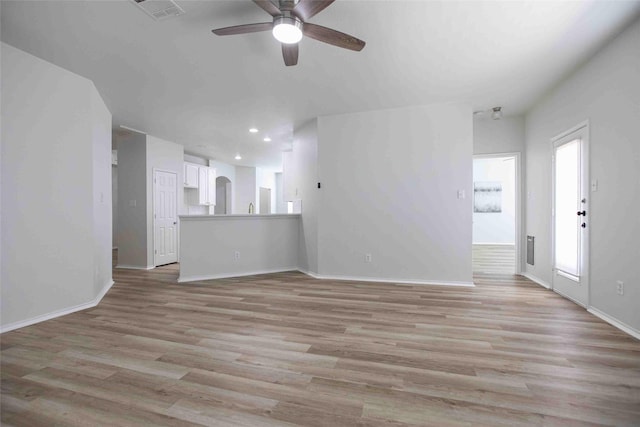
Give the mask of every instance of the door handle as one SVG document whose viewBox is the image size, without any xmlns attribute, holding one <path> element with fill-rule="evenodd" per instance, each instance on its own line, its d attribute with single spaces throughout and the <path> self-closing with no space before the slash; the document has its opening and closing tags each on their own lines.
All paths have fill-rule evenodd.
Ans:
<svg viewBox="0 0 640 427">
<path fill-rule="evenodd" d="M 178 223 L 174 221 L 173 224 L 174 225 L 176 225 Z"/>
<path fill-rule="evenodd" d="M 584 210 L 580 211 L 578 211 L 577 214 L 579 216 L 586 216 L 586 211 Z"/>
</svg>

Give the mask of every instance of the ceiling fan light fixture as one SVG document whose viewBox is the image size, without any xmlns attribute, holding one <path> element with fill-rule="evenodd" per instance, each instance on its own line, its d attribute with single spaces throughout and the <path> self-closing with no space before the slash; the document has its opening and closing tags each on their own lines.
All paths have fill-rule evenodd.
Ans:
<svg viewBox="0 0 640 427">
<path fill-rule="evenodd" d="M 302 22 L 298 19 L 294 17 L 282 16 L 274 18 L 273 27 L 272 33 L 275 39 L 284 44 L 293 44 L 297 43 L 301 40 L 303 35 L 302 30 Z"/>
</svg>

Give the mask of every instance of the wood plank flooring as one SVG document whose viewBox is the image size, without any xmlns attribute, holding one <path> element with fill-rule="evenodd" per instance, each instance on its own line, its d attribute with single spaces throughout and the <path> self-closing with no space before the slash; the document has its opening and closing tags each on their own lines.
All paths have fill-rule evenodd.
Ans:
<svg viewBox="0 0 640 427">
<path fill-rule="evenodd" d="M 519 276 L 476 276 L 476 288 L 323 281 L 294 272 L 177 285 L 177 265 L 146 271 L 114 270 L 116 284 L 97 307 L 1 335 L 2 423 L 6 426 L 176 426 L 209 425 L 279 426 L 294 425 L 321 426 L 399 426 L 640 425 L 640 343 L 559 296 Z"/>
<path fill-rule="evenodd" d="M 500 245 L 474 244 L 472 247 L 473 272 L 484 274 L 509 274 L 513 275 L 515 271 L 516 258 L 515 253 L 515 245 Z"/>
</svg>

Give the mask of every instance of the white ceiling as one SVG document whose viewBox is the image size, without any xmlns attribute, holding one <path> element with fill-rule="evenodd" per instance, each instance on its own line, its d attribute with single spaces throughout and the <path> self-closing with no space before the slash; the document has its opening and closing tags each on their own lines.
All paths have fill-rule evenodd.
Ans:
<svg viewBox="0 0 640 427">
<path fill-rule="evenodd" d="M 171 20 L 155 22 L 129 1 L 1 1 L 1 40 L 93 80 L 113 114 L 114 128 L 124 125 L 185 145 L 185 150 L 235 164 L 280 168 L 282 150 L 290 145 L 294 127 L 315 116 L 442 102 L 469 102 L 476 111 L 500 105 L 507 116 L 525 112 L 541 95 L 640 14 L 640 1 L 523 1 L 501 2 L 475 1 L 359 1 L 339 0 L 309 21 L 354 35 L 368 43 L 361 53 L 344 50 L 309 39 L 302 39 L 298 66 L 285 68 L 279 45 L 268 32 L 218 38 L 209 31 L 214 28 L 271 20 L 269 16 L 249 0 L 217 1 L 176 1 L 187 13 Z M 261 129 L 257 136 L 247 133 L 251 125 Z M 232 159 L 237 151 L 244 155 L 241 162 Z M 269 144 L 261 140 L 267 133 L 274 140 Z"/>
</svg>

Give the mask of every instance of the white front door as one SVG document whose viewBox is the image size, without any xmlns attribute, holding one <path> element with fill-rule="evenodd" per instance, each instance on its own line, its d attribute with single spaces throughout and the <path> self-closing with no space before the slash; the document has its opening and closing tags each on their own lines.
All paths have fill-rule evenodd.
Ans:
<svg viewBox="0 0 640 427">
<path fill-rule="evenodd" d="M 157 266 L 177 262 L 177 174 L 172 172 L 154 171 L 154 265 Z"/>
<path fill-rule="evenodd" d="M 589 305 L 588 270 L 588 237 L 590 213 L 588 207 L 588 137 L 586 124 L 568 133 L 553 140 L 553 197 L 552 220 L 553 234 L 552 245 L 553 267 L 552 277 L 554 290 L 583 306 Z"/>
</svg>

